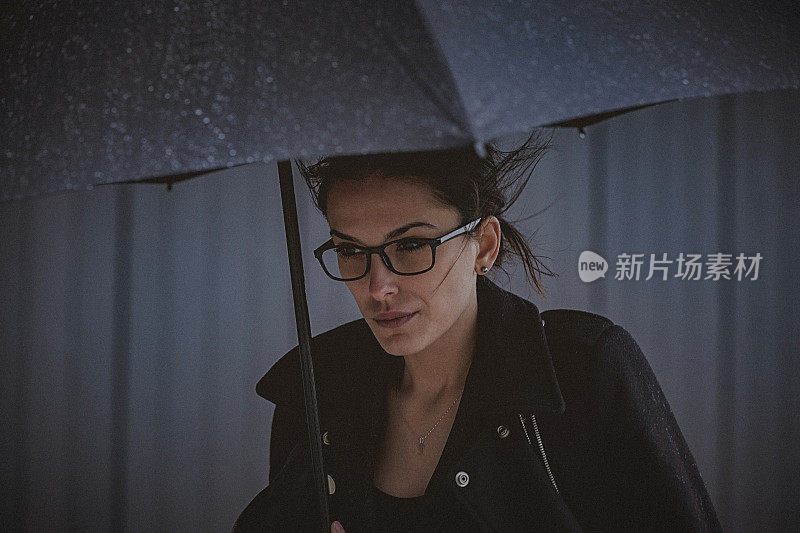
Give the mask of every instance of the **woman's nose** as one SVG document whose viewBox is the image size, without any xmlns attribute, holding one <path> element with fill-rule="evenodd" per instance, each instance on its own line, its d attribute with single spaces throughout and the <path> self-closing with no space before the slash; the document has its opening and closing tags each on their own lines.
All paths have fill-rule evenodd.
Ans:
<svg viewBox="0 0 800 533">
<path fill-rule="evenodd" d="M 398 275 L 391 271 L 384 263 L 379 254 L 372 254 L 371 261 L 370 270 L 368 274 L 369 280 L 369 288 L 371 296 L 377 300 L 383 300 L 386 296 L 397 292 L 397 279 Z"/>
</svg>

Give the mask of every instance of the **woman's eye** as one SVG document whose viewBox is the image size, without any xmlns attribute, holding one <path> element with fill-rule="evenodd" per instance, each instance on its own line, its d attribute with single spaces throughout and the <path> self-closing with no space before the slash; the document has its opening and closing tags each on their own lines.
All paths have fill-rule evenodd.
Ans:
<svg viewBox="0 0 800 533">
<path fill-rule="evenodd" d="M 397 247 L 399 251 L 409 252 L 414 251 L 421 249 L 427 245 L 425 242 L 413 240 L 405 240 L 407 241 L 402 241 L 398 243 Z"/>
<path fill-rule="evenodd" d="M 360 250 L 354 247 L 350 246 L 340 246 L 336 248 L 337 255 L 344 257 L 351 257 L 357 254 Z"/>
</svg>

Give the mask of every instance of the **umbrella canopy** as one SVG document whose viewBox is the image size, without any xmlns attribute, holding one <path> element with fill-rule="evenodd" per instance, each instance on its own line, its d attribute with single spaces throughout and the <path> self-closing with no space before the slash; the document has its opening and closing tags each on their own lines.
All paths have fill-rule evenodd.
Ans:
<svg viewBox="0 0 800 533">
<path fill-rule="evenodd" d="M 279 2 L 209 0 L 201 3 L 155 1 L 145 6 L 118 1 L 17 3 L 2 14 L 0 72 L 0 201 L 60 190 L 89 188 L 95 184 L 183 175 L 248 163 L 317 155 L 433 149 L 480 143 L 545 125 L 589 123 L 617 110 L 682 98 L 799 86 L 800 36 L 797 11 L 791 3 L 663 1 L 596 1 L 486 2 L 478 0 L 398 2 L 393 1 Z"/>
</svg>

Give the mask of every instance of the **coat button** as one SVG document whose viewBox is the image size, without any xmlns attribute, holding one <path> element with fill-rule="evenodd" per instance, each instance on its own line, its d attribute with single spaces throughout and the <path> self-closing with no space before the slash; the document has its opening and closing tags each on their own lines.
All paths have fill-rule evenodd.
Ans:
<svg viewBox="0 0 800 533">
<path fill-rule="evenodd" d="M 499 425 L 497 429 L 498 436 L 501 438 L 505 438 L 509 435 L 510 431 L 507 426 L 503 425 Z"/>
<path fill-rule="evenodd" d="M 466 472 L 462 471 L 461 471 L 456 474 L 455 480 L 457 485 L 462 488 L 467 486 L 469 482 L 469 476 Z"/>
<path fill-rule="evenodd" d="M 327 475 L 328 486 L 329 494 L 334 494 L 336 488 L 335 483 L 333 479 L 330 475 Z"/>
<path fill-rule="evenodd" d="M 329 435 L 328 431 L 325 431 L 322 436 L 322 440 L 325 445 L 330 445 Z"/>
</svg>

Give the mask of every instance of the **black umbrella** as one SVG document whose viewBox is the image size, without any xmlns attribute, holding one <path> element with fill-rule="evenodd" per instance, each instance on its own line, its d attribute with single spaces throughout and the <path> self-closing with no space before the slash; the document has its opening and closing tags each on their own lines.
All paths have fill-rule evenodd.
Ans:
<svg viewBox="0 0 800 533">
<path fill-rule="evenodd" d="M 225 2 L 208 0 L 202 3 L 155 2 L 146 7 L 123 2 L 47 2 L 15 5 L 2 13 L 1 44 L 0 200 L 16 199 L 59 190 L 130 181 L 175 182 L 207 171 L 259 161 L 278 161 L 308 417 L 323 526 L 328 531 L 327 490 L 323 467 L 309 344 L 310 335 L 289 158 L 374 152 L 425 150 L 483 143 L 546 125 L 584 126 L 621 112 L 676 99 L 800 86 L 800 27 L 793 3 L 664 1 L 480 2 L 476 0 L 396 2 Z"/>
</svg>

